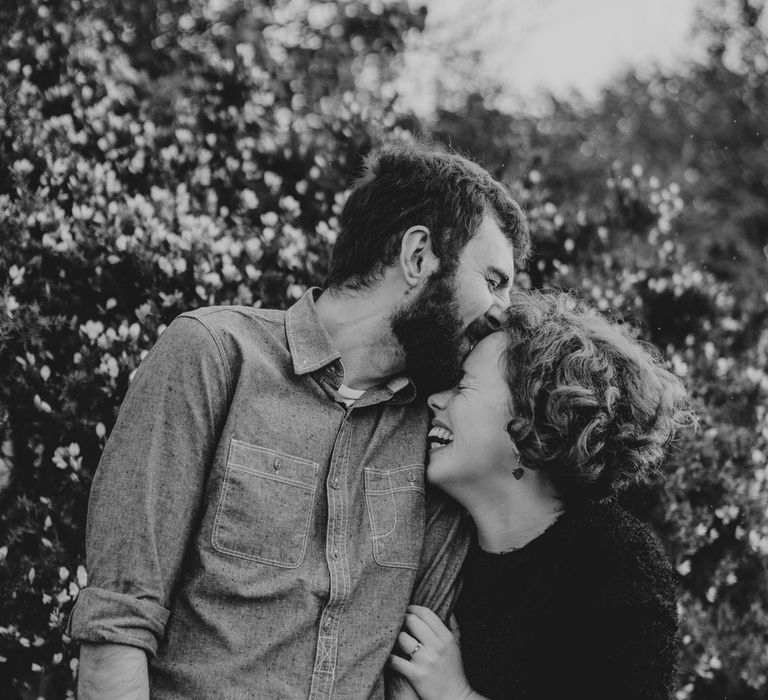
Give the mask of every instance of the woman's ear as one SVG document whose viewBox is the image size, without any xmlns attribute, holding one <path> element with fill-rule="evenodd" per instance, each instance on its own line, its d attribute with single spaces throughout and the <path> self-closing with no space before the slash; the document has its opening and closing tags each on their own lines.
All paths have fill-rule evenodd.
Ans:
<svg viewBox="0 0 768 700">
<path fill-rule="evenodd" d="M 411 227 L 403 234 L 399 262 L 406 283 L 409 287 L 416 288 L 427 278 L 439 269 L 439 261 L 433 251 L 431 234 L 428 228 L 424 226 L 418 225 Z"/>
<path fill-rule="evenodd" d="M 512 441 L 515 442 L 523 437 L 527 431 L 529 426 L 528 422 L 523 418 L 518 416 L 512 418 L 507 424 L 505 429 Z"/>
</svg>

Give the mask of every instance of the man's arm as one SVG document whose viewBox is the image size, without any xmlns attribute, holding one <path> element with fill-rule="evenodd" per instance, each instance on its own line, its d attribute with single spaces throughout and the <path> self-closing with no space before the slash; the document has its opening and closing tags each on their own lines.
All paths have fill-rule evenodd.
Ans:
<svg viewBox="0 0 768 700">
<path fill-rule="evenodd" d="M 219 344 L 209 329 L 195 318 L 180 318 L 169 326 L 143 362 L 130 386 L 96 472 L 89 497 L 86 542 L 88 585 L 81 591 L 69 620 L 68 635 L 83 644 L 79 683 L 85 698 L 135 697 L 126 693 L 133 683 L 138 693 L 147 686 L 147 656 L 155 654 L 163 636 L 187 546 L 196 529 L 206 479 L 229 406 L 230 382 Z"/>
<path fill-rule="evenodd" d="M 428 491 L 425 535 L 418 573 L 410 603 L 429 608 L 434 612 L 447 624 L 460 589 L 460 570 L 469 547 L 471 532 L 471 519 L 461 506 L 443 493 L 434 488 Z"/>
<path fill-rule="evenodd" d="M 78 691 L 78 700 L 101 700 L 108 698 L 115 700 L 149 700 L 148 668 L 146 654 L 143 650 L 136 647 L 118 644 L 99 644 L 85 643 L 81 645 L 80 656 Z"/>
<path fill-rule="evenodd" d="M 411 598 L 411 603 L 431 608 L 447 625 L 459 591 L 459 573 L 469 545 L 470 535 L 470 518 L 457 503 L 435 489 L 428 492 L 425 537 L 417 578 Z M 418 696 L 409 682 L 388 664 L 384 672 L 387 699 L 416 700 Z"/>
</svg>

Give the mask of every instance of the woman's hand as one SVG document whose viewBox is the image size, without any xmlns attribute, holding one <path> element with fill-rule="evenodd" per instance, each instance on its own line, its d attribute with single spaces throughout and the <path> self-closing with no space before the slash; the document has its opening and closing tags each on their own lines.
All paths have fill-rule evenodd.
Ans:
<svg viewBox="0 0 768 700">
<path fill-rule="evenodd" d="M 422 700 L 461 700 L 480 697 L 474 694 L 464 674 L 460 651 L 452 633 L 432 611 L 422 606 L 408 605 L 403 631 L 398 635 L 398 646 L 406 658 L 394 655 L 390 656 L 390 666 L 409 681 Z"/>
</svg>

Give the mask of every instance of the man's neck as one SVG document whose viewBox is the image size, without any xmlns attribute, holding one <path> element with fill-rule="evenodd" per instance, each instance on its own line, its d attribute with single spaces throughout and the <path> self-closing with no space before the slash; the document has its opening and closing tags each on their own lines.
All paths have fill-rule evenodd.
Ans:
<svg viewBox="0 0 768 700">
<path fill-rule="evenodd" d="M 340 356 L 344 371 L 344 383 L 354 389 L 364 389 L 383 384 L 404 371 L 404 357 L 402 349 L 392 333 L 390 319 L 395 307 L 392 294 L 381 288 L 375 288 L 357 292 L 325 290 L 316 301 L 316 308 L 321 321 Z"/>
</svg>

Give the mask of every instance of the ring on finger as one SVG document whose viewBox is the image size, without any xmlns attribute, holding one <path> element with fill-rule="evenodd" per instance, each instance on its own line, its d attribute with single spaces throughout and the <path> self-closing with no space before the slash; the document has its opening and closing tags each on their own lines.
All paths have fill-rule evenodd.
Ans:
<svg viewBox="0 0 768 700">
<path fill-rule="evenodd" d="M 423 647 L 422 643 L 417 641 L 417 642 L 413 649 L 410 653 L 409 655 L 409 659 L 412 659 L 415 654 Z"/>
</svg>

